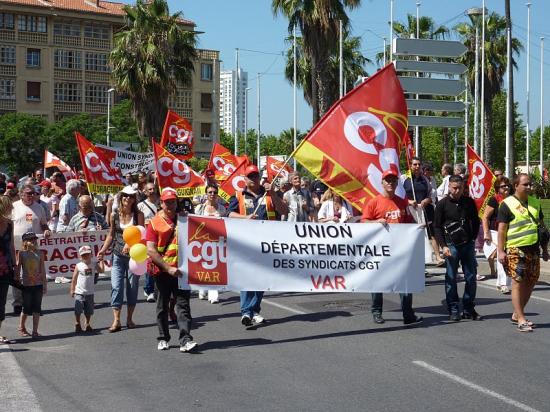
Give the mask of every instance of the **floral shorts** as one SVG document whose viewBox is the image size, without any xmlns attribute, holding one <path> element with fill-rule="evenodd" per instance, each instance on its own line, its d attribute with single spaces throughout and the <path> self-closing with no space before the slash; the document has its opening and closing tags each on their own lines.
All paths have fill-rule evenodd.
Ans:
<svg viewBox="0 0 550 412">
<path fill-rule="evenodd" d="M 534 284 L 538 281 L 540 273 L 540 258 L 537 250 L 528 251 L 515 247 L 511 247 L 507 249 L 507 263 L 506 272 L 508 276 L 518 282 L 525 282 L 530 285 Z"/>
</svg>

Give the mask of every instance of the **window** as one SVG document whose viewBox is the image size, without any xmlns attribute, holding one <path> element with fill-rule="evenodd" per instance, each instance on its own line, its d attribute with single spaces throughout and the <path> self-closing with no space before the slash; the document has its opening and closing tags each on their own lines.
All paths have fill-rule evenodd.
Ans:
<svg viewBox="0 0 550 412">
<path fill-rule="evenodd" d="M 201 108 L 202 110 L 211 111 L 213 107 L 212 94 L 210 93 L 201 93 Z"/>
<path fill-rule="evenodd" d="M 80 25 L 76 24 L 66 23 L 54 23 L 54 35 L 61 35 L 66 36 L 79 37 L 81 33 Z"/>
<path fill-rule="evenodd" d="M 108 57 L 106 53 L 92 53 L 86 52 L 86 70 L 91 71 L 109 72 L 108 60 Z"/>
<path fill-rule="evenodd" d="M 59 102 L 81 102 L 81 83 L 55 83 L 54 88 L 54 101 Z"/>
<path fill-rule="evenodd" d="M 15 80 L 13 79 L 0 79 L 0 99 L 4 99 L 15 100 L 16 96 L 15 95 Z"/>
<path fill-rule="evenodd" d="M 13 30 L 14 28 L 14 16 L 13 14 L 5 13 L 0 13 L 0 29 Z"/>
<path fill-rule="evenodd" d="M 27 54 L 26 63 L 27 67 L 40 67 L 40 63 L 41 51 L 40 49 L 33 49 L 29 48 L 28 50 L 27 48 Z"/>
<path fill-rule="evenodd" d="M 85 99 L 86 103 L 92 103 L 107 104 L 108 100 L 108 91 L 109 86 L 105 85 L 101 85 L 87 84 L 85 92 Z"/>
<path fill-rule="evenodd" d="M 201 80 L 212 81 L 213 79 L 213 65 L 208 63 L 201 63 Z"/>
<path fill-rule="evenodd" d="M 70 50 L 56 49 L 54 52 L 54 65 L 56 68 L 73 69 L 81 69 L 82 65 L 81 64 L 81 51 Z"/>
<path fill-rule="evenodd" d="M 41 83 L 39 82 L 27 82 L 27 100 L 38 101 L 40 101 L 41 97 Z"/>
<path fill-rule="evenodd" d="M 19 31 L 37 32 L 42 33 L 47 33 L 47 24 L 46 17 L 34 16 L 18 15 L 18 25 Z"/>
<path fill-rule="evenodd" d="M 105 26 L 90 25 L 86 25 L 85 27 L 84 25 L 84 36 L 88 38 L 107 40 L 109 39 L 109 28 Z"/>
<path fill-rule="evenodd" d="M 201 123 L 201 138 L 210 138 L 211 134 L 211 123 Z"/>
<path fill-rule="evenodd" d="M 15 64 L 16 60 L 15 59 L 15 46 L 0 45 L 0 63 L 3 64 Z"/>
</svg>

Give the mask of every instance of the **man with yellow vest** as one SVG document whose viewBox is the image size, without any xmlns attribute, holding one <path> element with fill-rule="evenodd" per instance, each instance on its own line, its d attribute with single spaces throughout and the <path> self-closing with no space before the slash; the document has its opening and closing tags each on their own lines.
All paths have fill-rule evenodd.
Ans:
<svg viewBox="0 0 550 412">
<path fill-rule="evenodd" d="M 159 330 L 158 345 L 158 350 L 165 350 L 169 349 L 168 343 L 170 339 L 168 316 L 169 312 L 169 304 L 171 296 L 175 296 L 176 302 L 177 323 L 179 331 L 180 352 L 189 352 L 198 345 L 190 334 L 192 320 L 190 306 L 190 291 L 178 289 L 178 277 L 183 276 L 178 267 L 177 204 L 177 195 L 175 190 L 171 188 L 163 188 L 160 199 L 161 210 L 151 219 L 146 231 L 146 237 L 148 254 L 156 269 L 151 274 L 155 279 L 155 285 L 157 293 L 157 322 Z"/>
<path fill-rule="evenodd" d="M 534 323 L 525 318 L 524 309 L 529 299 L 540 274 L 540 260 L 539 253 L 542 245 L 542 257 L 546 262 L 549 257 L 547 243 L 541 244 L 538 234 L 538 225 L 543 222 L 543 218 L 538 199 L 530 195 L 532 186 L 529 174 L 521 173 L 514 178 L 514 195 L 507 197 L 500 205 L 497 219 L 499 223 L 498 228 L 498 259 L 505 268 L 507 275 L 512 278 L 512 301 L 514 312 L 511 319 L 513 323 L 517 323 L 519 332 L 532 332 Z"/>
<path fill-rule="evenodd" d="M 260 174 L 258 168 L 254 165 L 249 165 L 245 171 L 245 177 L 246 187 L 243 191 L 238 191 L 235 196 L 230 199 L 228 210 L 228 216 L 234 218 L 269 220 L 279 220 L 281 215 L 288 215 L 288 207 L 274 189 L 269 183 L 260 184 Z M 266 320 L 260 315 L 260 306 L 264 291 L 241 291 L 240 297 L 241 309 L 241 323 L 246 327 L 251 326 L 253 323 L 260 324 Z"/>
</svg>

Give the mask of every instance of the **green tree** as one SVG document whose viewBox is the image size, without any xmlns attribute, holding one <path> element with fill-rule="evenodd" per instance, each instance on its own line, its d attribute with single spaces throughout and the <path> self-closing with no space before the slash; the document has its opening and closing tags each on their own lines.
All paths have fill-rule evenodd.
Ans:
<svg viewBox="0 0 550 412">
<path fill-rule="evenodd" d="M 315 124 L 331 105 L 330 88 L 330 56 L 336 53 L 339 34 L 339 20 L 347 31 L 349 24 L 349 19 L 345 9 L 353 9 L 360 6 L 361 0 L 272 0 L 272 10 L 275 15 L 282 13 L 289 21 L 288 29 L 291 34 L 295 26 L 299 28 L 303 38 L 303 53 L 311 63 L 311 89 L 313 116 L 313 124 Z"/>
<path fill-rule="evenodd" d="M 128 95 L 132 102 L 133 114 L 138 124 L 139 135 L 141 139 L 147 140 L 152 137 L 160 136 L 167 111 L 168 96 L 175 88 L 177 83 L 190 84 L 193 70 L 193 61 L 197 55 L 195 48 L 195 34 L 185 28 L 181 21 L 183 17 L 182 12 L 170 15 L 167 0 L 137 0 L 136 6 L 124 6 L 126 17 L 125 26 L 114 35 L 114 47 L 110 55 L 110 60 L 113 68 L 112 75 L 117 90 Z"/>
</svg>

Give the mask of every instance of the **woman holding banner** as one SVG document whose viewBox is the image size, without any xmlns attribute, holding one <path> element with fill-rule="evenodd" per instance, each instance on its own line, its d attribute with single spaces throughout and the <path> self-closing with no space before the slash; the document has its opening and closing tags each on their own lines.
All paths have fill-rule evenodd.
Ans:
<svg viewBox="0 0 550 412">
<path fill-rule="evenodd" d="M 121 311 L 124 299 L 124 285 L 126 288 L 127 310 L 127 326 L 129 329 L 135 327 L 132 317 L 137 301 L 139 282 L 139 277 L 129 270 L 129 264 L 130 260 L 129 251 L 130 247 L 123 239 L 123 233 L 124 229 L 130 226 L 144 225 L 144 218 L 143 213 L 138 210 L 136 197 L 137 191 L 130 186 L 127 186 L 117 195 L 119 207 L 111 214 L 110 223 L 110 229 L 104 244 L 98 254 L 98 259 L 102 261 L 107 250 L 113 245 L 113 256 L 111 272 L 111 282 L 112 286 L 111 299 L 111 304 L 114 318 L 111 327 L 108 329 L 110 333 L 121 331 L 121 323 L 120 319 Z"/>
</svg>

